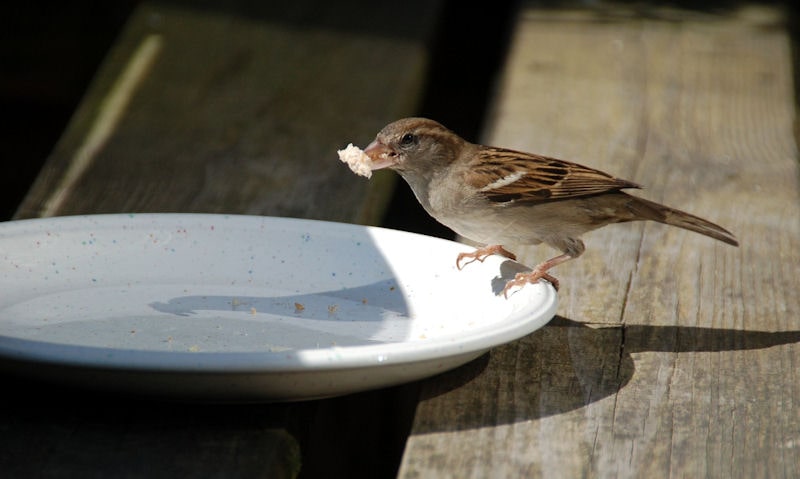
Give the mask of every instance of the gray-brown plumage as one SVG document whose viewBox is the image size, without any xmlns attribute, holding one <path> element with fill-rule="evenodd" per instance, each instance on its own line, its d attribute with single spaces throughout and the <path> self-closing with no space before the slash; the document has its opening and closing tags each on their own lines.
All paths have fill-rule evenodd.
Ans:
<svg viewBox="0 0 800 479">
<path fill-rule="evenodd" d="M 508 281 L 503 294 L 511 288 L 544 278 L 558 288 L 558 281 L 547 272 L 554 266 L 581 255 L 585 248 L 580 238 L 583 233 L 613 223 L 650 220 L 687 229 L 735 246 L 739 243 L 729 231 L 702 218 L 625 193 L 622 189 L 641 188 L 637 184 L 579 164 L 534 154 L 470 143 L 435 121 L 423 118 L 406 118 L 387 125 L 365 151 L 373 163 L 372 169 L 390 168 L 396 171 L 407 181 L 420 203 L 431 216 L 460 235 L 486 246 L 469 253 L 460 253 L 456 263 L 459 268 L 463 259 L 483 261 L 486 256 L 497 253 L 514 258 L 503 246 L 547 243 L 563 253 Z"/>
</svg>

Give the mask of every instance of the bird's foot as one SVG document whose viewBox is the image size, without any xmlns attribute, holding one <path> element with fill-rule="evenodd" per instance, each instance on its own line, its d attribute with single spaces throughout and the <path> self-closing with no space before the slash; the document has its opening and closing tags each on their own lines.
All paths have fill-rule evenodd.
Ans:
<svg viewBox="0 0 800 479">
<path fill-rule="evenodd" d="M 559 282 L 556 278 L 545 271 L 537 268 L 532 271 L 523 273 L 517 273 L 513 279 L 508 281 L 503 290 L 503 294 L 506 299 L 510 290 L 515 287 L 522 287 L 526 284 L 530 283 L 534 283 L 541 279 L 543 279 L 551 283 L 556 290 L 556 292 L 559 288 Z"/>
<path fill-rule="evenodd" d="M 460 253 L 457 258 L 456 263 L 457 269 L 461 270 L 465 266 L 475 261 L 483 262 L 487 257 L 493 254 L 499 254 L 512 260 L 516 260 L 516 256 L 512 253 L 504 249 L 502 245 L 490 245 L 474 250 L 476 251 L 470 252 Z M 460 263 L 465 258 L 471 259 L 462 265 Z"/>
<path fill-rule="evenodd" d="M 548 260 L 535 267 L 532 271 L 517 273 L 514 279 L 508 281 L 503 291 L 504 297 L 508 298 L 508 294 L 509 290 L 517 286 L 521 287 L 528 283 L 535 283 L 540 279 L 544 279 L 552 284 L 556 291 L 559 289 L 559 281 L 554 277 L 548 273 L 548 270 L 575 257 L 567 253 L 565 253 Z"/>
</svg>

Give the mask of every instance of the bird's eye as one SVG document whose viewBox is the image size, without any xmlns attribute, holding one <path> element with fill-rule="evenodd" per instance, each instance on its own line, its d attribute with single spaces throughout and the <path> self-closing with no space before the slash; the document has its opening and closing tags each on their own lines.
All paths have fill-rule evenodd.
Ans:
<svg viewBox="0 0 800 479">
<path fill-rule="evenodd" d="M 415 135 L 411 133 L 406 133 L 401 137 L 400 141 L 400 145 L 404 147 L 412 146 L 415 142 L 416 144 L 416 139 L 417 139 Z"/>
</svg>

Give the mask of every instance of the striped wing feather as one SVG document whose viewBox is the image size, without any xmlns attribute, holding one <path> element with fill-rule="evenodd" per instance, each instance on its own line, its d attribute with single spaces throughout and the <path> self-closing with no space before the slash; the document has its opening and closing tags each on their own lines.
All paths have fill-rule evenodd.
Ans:
<svg viewBox="0 0 800 479">
<path fill-rule="evenodd" d="M 544 156 L 485 146 L 467 175 L 466 182 L 480 191 L 490 200 L 496 202 L 533 202 L 558 200 L 598 194 L 628 188 L 641 188 L 632 182 L 614 177 L 601 171 L 570 162 Z"/>
</svg>

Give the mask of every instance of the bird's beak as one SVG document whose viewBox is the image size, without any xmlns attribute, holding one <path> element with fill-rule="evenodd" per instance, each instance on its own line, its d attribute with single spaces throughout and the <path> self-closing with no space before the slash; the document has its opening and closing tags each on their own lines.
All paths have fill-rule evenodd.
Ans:
<svg viewBox="0 0 800 479">
<path fill-rule="evenodd" d="M 395 163 L 395 159 L 390 148 L 381 143 L 377 139 L 367 146 L 364 152 L 372 161 L 371 170 L 377 170 L 393 166 Z"/>
</svg>

